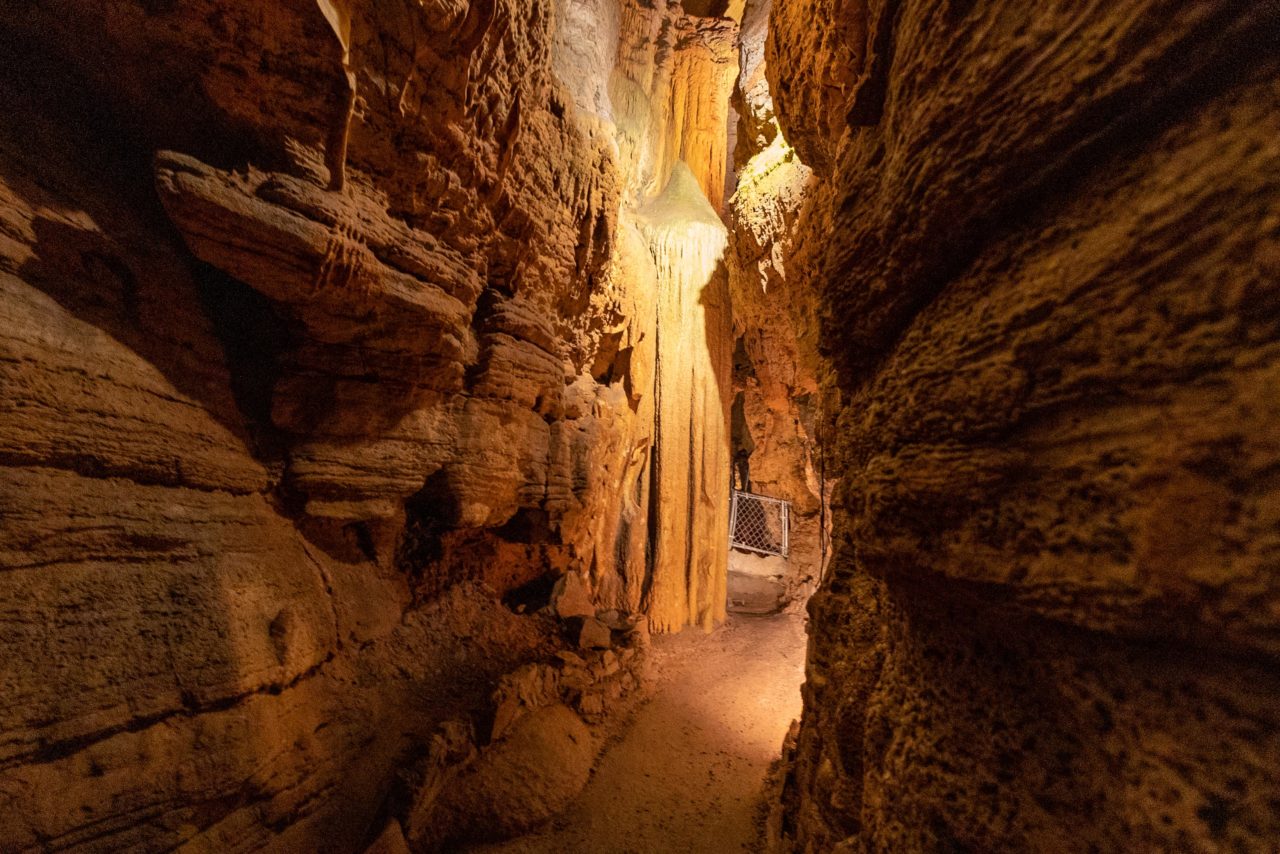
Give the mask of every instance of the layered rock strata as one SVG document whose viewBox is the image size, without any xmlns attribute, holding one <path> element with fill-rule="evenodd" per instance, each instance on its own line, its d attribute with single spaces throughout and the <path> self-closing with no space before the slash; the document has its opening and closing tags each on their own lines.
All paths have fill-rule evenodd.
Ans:
<svg viewBox="0 0 1280 854">
<path fill-rule="evenodd" d="M 484 715 L 499 676 L 545 659 L 571 638 L 514 609 L 526 592 L 569 570 L 582 575 L 598 608 L 653 614 L 659 629 L 714 621 L 723 580 L 723 538 L 655 539 L 654 437 L 673 412 L 685 418 L 702 504 L 723 512 L 726 358 L 707 343 L 728 320 L 724 297 L 675 316 L 659 300 L 703 295 L 716 261 L 651 244 L 636 212 L 664 194 L 672 175 L 693 175 L 699 220 L 722 190 L 727 106 L 699 112 L 732 83 L 733 23 L 690 17 L 677 4 L 541 3 L 159 2 L 124 0 L 97 5 L 35 1 L 0 25 L 0 276 L 0 640 L 8 701 L 0 726 L 0 849 L 356 850 L 380 835 L 399 771 L 428 750 L 447 721 Z M 687 405 L 656 403 L 660 334 L 700 346 Z M 720 521 L 684 510 L 704 530 Z"/>
<path fill-rule="evenodd" d="M 563 810 L 580 793 L 611 730 L 610 723 L 641 699 L 637 690 L 646 679 L 648 640 L 647 625 L 607 612 L 586 618 L 602 627 L 603 639 L 578 650 L 558 650 L 553 660 L 530 662 L 501 677 L 479 725 L 465 718 L 448 720 L 434 733 L 424 757 L 400 770 L 400 783 L 391 799 L 394 822 L 413 851 L 446 851 L 468 841 L 499 840 L 528 832 Z"/>
<path fill-rule="evenodd" d="M 834 566 L 811 605 L 811 660 L 782 833 L 801 851 L 1266 850 L 1280 832 L 1280 686 L 1275 665 L 1278 604 L 1276 484 L 1280 303 L 1277 299 L 1277 69 L 1280 8 L 1273 4 L 1127 2 L 1119 5 L 877 2 L 835 4 L 780 0 L 773 7 L 767 70 L 785 137 L 823 179 L 803 211 L 787 273 L 812 284 L 822 305 L 820 338 L 846 400 L 836 419 L 838 490 Z"/>
</svg>

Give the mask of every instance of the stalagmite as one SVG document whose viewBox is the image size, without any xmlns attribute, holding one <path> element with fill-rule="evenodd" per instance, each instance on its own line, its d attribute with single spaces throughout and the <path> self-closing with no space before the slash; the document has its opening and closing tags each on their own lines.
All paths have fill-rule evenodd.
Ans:
<svg viewBox="0 0 1280 854">
<path fill-rule="evenodd" d="M 343 81 L 337 101 L 337 108 L 325 146 L 325 162 L 329 172 L 329 189 L 341 192 L 345 186 L 346 161 L 351 122 L 357 95 L 356 87 L 357 81 L 350 54 L 351 46 L 351 15 L 347 0 L 317 0 L 317 5 L 341 45 Z"/>
</svg>

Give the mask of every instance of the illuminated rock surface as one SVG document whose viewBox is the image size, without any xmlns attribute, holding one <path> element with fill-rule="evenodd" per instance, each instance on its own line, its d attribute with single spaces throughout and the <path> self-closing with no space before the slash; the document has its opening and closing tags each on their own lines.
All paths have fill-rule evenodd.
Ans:
<svg viewBox="0 0 1280 854">
<path fill-rule="evenodd" d="M 687 632 L 655 639 L 652 665 L 658 673 L 650 698 L 636 713 L 627 730 L 605 754 L 580 798 L 559 817 L 529 836 L 507 842 L 464 849 L 470 854 L 554 854 L 558 852 L 598 852 L 602 854 L 677 851 L 693 854 L 727 854 L 756 850 L 757 820 L 767 774 L 793 718 L 800 712 L 799 685 L 803 679 L 804 629 L 798 614 L 733 621 L 709 637 Z"/>
<path fill-rule="evenodd" d="M 752 0 L 744 12 L 740 53 L 740 75 L 733 99 L 738 113 L 736 191 L 726 207 L 731 237 L 726 258 L 733 309 L 735 345 L 731 426 L 735 474 L 744 456 L 752 491 L 791 503 L 790 556 L 780 564 L 774 607 L 801 606 L 816 586 L 826 554 L 824 524 L 830 520 L 821 506 L 835 484 L 824 484 L 825 461 L 819 447 L 824 407 L 818 379 L 820 374 L 812 293 L 803 279 L 787 276 L 787 263 L 801 207 L 815 183 L 811 173 L 780 133 L 765 72 L 764 52 L 771 4 Z M 738 568 L 730 582 L 742 586 L 742 595 L 758 602 L 761 591 L 759 581 L 750 579 L 752 559 L 737 551 L 729 558 Z"/>
<path fill-rule="evenodd" d="M 1047 4 L 903 0 L 387 0 L 33 1 L 0 20 L 0 685 L 0 850 L 426 851 L 526 829 L 571 804 L 606 738 L 639 697 L 650 661 L 649 633 L 714 627 L 725 617 L 729 470 L 742 450 L 754 490 L 792 502 L 791 556 L 777 577 L 779 605 L 811 602 L 805 711 L 771 826 L 778 845 L 802 851 L 1267 851 L 1280 836 L 1280 502 L 1279 9 L 1274 2 Z"/>
<path fill-rule="evenodd" d="M 499 3 L 121 2 L 84 10 L 63 2 L 35 2 L 2 24 L 0 97 L 10 118 L 0 132 L 0 368 L 5 390 L 0 408 L 0 638 L 7 703 L 0 719 L 0 848 L 356 850 L 374 838 L 415 757 L 433 756 L 428 787 L 486 755 L 486 737 L 456 722 L 486 715 L 498 677 L 548 657 L 579 625 L 540 614 L 525 593 L 566 570 L 581 574 L 598 608 L 645 615 L 666 631 L 723 617 L 725 503 L 727 299 L 703 294 L 723 250 L 724 232 L 702 192 L 722 201 L 736 24 L 690 17 L 677 5 Z M 696 469 L 668 464 L 669 478 L 698 477 L 679 552 L 652 542 L 653 439 L 673 416 L 699 456 Z M 634 688 L 637 662 L 597 666 L 606 648 L 556 684 L 556 695 L 595 725 Z M 662 194 L 684 160 L 697 171 L 692 186 L 679 185 L 681 220 L 656 225 L 664 247 L 647 244 L 634 213 Z M 658 336 L 685 354 L 687 401 L 671 388 L 658 409 Z M 605 629 L 603 645 L 626 644 L 627 631 Z M 619 86 L 629 94 L 622 110 L 609 101 Z M 413 845 L 436 844 L 411 827 Z"/>
<path fill-rule="evenodd" d="M 725 477 L 728 470 L 728 296 L 724 273 L 718 270 L 726 240 L 725 228 L 698 186 L 692 172 L 679 161 L 663 194 L 638 212 L 640 229 L 653 253 L 657 279 L 657 359 L 655 391 L 657 411 L 654 452 L 654 577 L 650 615 L 656 629 L 670 629 L 688 621 L 709 628 L 725 614 L 726 550 L 716 547 L 728 527 L 728 495 Z"/>
</svg>

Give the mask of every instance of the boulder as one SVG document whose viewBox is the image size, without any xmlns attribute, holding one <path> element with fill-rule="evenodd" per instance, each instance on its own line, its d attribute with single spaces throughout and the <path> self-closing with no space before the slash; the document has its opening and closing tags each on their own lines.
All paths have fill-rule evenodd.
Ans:
<svg viewBox="0 0 1280 854">
<path fill-rule="evenodd" d="M 579 647 L 586 649 L 609 649 L 612 645 L 612 633 L 608 626 L 593 616 L 584 620 L 579 636 Z"/>
<path fill-rule="evenodd" d="M 558 703 L 531 712 L 514 722 L 506 737 L 492 746 L 438 796 L 435 828 L 448 828 L 446 837 L 455 840 L 497 840 L 525 833 L 564 809 L 578 795 L 588 779 L 596 751 L 594 741 L 584 722 L 570 708 Z M 416 844 L 429 840 L 411 840 Z"/>
<path fill-rule="evenodd" d="M 552 593 L 551 602 L 556 614 L 563 619 L 575 617 L 592 617 L 595 613 L 595 607 L 586 584 L 578 573 L 571 571 L 562 576 L 556 583 Z"/>
</svg>

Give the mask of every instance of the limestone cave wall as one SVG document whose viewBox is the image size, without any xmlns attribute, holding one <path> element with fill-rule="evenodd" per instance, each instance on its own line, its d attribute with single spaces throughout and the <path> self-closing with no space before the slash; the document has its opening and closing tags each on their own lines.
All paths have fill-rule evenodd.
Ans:
<svg viewBox="0 0 1280 854">
<path fill-rule="evenodd" d="M 730 235 L 726 258 L 733 309 L 735 351 L 733 383 L 735 398 L 731 419 L 734 479 L 749 478 L 751 491 L 791 503 L 790 554 L 785 562 L 770 559 L 778 573 L 764 590 L 772 591 L 767 600 L 756 603 L 751 589 L 744 590 L 748 610 L 759 610 L 771 599 L 774 607 L 801 607 L 815 588 L 825 566 L 829 521 L 825 505 L 834 487 L 833 471 L 827 471 L 821 434 L 827 398 L 820 380 L 826 369 L 818 353 L 814 293 L 801 278 L 789 275 L 788 262 L 798 232 L 800 211 L 819 181 L 780 131 L 766 70 L 765 52 L 771 7 L 769 0 L 753 0 L 745 5 L 740 29 L 739 72 L 732 98 L 736 119 L 734 162 L 735 189 L 725 211 Z M 736 551 L 731 557 L 731 569 L 753 570 L 753 559 Z"/>
<path fill-rule="evenodd" d="M 765 60 L 773 104 L 787 141 L 815 174 L 785 259 L 790 287 L 812 288 L 820 307 L 815 336 L 836 381 L 829 450 L 838 470 L 833 566 L 812 604 L 805 710 L 786 788 L 781 834 L 799 851 L 1263 851 L 1280 839 L 1280 687 L 1277 674 L 1280 418 L 1280 113 L 1280 5 L 1219 0 L 1192 4 L 1139 0 L 1108 4 L 890 0 L 774 0 Z"/>
<path fill-rule="evenodd" d="M 728 301 L 720 220 L 736 24 L 687 15 L 678 3 L 511 0 L 451 2 L 44 0 L 19 4 L 0 24 L 0 383 L 0 678 L 0 848 L 7 850 L 357 850 L 381 828 L 403 771 L 425 757 L 443 763 L 458 745 L 449 722 L 480 715 L 500 677 L 545 656 L 559 642 L 546 622 L 516 614 L 498 599 L 571 571 L 585 580 L 597 607 L 649 615 L 659 630 L 723 618 L 723 537 L 727 477 Z M 693 484 L 682 496 L 666 495 L 666 482 Z"/>
</svg>

